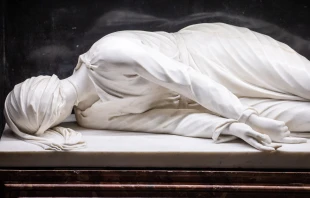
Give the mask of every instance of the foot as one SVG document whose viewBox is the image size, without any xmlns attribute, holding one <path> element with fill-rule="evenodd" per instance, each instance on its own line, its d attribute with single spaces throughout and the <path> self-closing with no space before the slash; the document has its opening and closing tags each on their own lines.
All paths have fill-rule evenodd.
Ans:
<svg viewBox="0 0 310 198">
<path fill-rule="evenodd" d="M 242 123 L 232 123 L 229 127 L 225 128 L 222 132 L 222 134 L 227 135 L 233 135 L 242 139 L 249 144 L 255 148 L 262 151 L 274 151 L 282 145 L 273 143 L 272 142 L 269 136 L 265 134 L 263 134 L 252 129 L 249 125 Z"/>
<path fill-rule="evenodd" d="M 260 117 L 254 114 L 252 114 L 249 118 L 247 122 L 248 125 L 256 131 L 260 132 L 264 134 L 267 134 L 271 139 L 272 140 L 276 142 L 289 143 L 303 143 L 307 142 L 307 140 L 303 138 L 290 137 L 290 132 L 284 122 L 271 119 L 263 117 Z"/>
</svg>

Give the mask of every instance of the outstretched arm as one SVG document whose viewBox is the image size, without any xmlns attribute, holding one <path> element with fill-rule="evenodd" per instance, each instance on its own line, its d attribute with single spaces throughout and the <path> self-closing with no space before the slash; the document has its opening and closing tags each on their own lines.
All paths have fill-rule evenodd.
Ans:
<svg viewBox="0 0 310 198">
<path fill-rule="evenodd" d="M 110 36 L 106 38 L 106 39 L 100 46 L 101 53 L 104 53 L 102 58 L 105 64 L 110 64 L 117 65 L 117 67 L 123 67 L 123 71 L 128 70 L 129 73 L 133 71 L 144 78 L 157 84 L 179 93 L 184 96 L 195 101 L 213 112 L 227 118 L 238 120 L 245 122 L 247 116 L 254 112 L 251 108 L 243 106 L 237 97 L 226 88 L 220 84 L 214 81 L 207 76 L 182 63 L 181 63 L 166 56 L 160 52 L 135 40 L 133 41 L 129 39 Z"/>
<path fill-rule="evenodd" d="M 86 110 L 82 111 L 77 108 L 75 110 L 78 123 L 82 126 L 86 128 L 105 129 L 127 131 L 136 131 L 156 133 L 166 133 L 184 136 L 206 138 L 212 138 L 218 142 L 223 142 L 231 140 L 237 137 L 243 140 L 252 146 L 263 151 L 272 151 L 280 145 L 276 144 L 272 144 L 270 137 L 255 131 L 245 124 L 236 122 L 235 120 L 229 119 L 206 113 L 193 109 L 151 109 L 142 113 L 121 115 L 113 115 L 114 109 L 125 104 L 119 101 L 103 102 L 99 100 Z M 219 137 L 217 135 L 219 134 L 223 134 Z M 112 110 L 110 113 L 108 109 Z"/>
</svg>

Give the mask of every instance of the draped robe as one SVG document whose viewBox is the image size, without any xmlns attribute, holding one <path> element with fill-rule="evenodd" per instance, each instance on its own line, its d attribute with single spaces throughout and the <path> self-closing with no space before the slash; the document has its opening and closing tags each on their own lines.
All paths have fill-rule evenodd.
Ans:
<svg viewBox="0 0 310 198">
<path fill-rule="evenodd" d="M 235 122 L 244 122 L 253 112 L 271 118 L 285 121 L 290 129 L 300 132 L 298 126 L 301 122 L 298 116 L 309 110 L 310 88 L 309 61 L 285 44 L 277 41 L 268 36 L 240 27 L 219 23 L 206 23 L 189 26 L 175 33 L 135 31 L 122 31 L 110 34 L 97 41 L 87 52 L 79 57 L 79 61 L 75 70 L 86 66 L 88 74 L 95 87 L 100 99 L 86 109 L 78 105 L 75 109 L 77 121 L 80 125 L 88 128 L 139 131 L 159 133 L 167 133 L 195 137 L 213 138 L 218 141 L 226 141 L 235 138 L 221 135 L 222 129 Z M 113 54 L 120 54 L 118 61 L 110 60 Z"/>
</svg>

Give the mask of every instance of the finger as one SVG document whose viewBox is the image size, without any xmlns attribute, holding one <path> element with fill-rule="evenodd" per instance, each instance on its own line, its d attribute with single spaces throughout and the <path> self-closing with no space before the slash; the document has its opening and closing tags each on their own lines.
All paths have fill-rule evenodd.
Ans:
<svg viewBox="0 0 310 198">
<path fill-rule="evenodd" d="M 260 141 L 264 142 L 268 144 L 272 143 L 272 141 L 270 137 L 268 135 L 259 133 L 260 132 L 252 131 L 253 132 L 248 135 Z"/>
<path fill-rule="evenodd" d="M 286 123 L 282 121 L 280 123 L 280 127 L 282 127 L 286 126 Z"/>
<path fill-rule="evenodd" d="M 286 143 L 295 144 L 302 143 L 306 143 L 307 141 L 308 140 L 304 138 L 290 137 L 284 137 L 281 142 Z"/>
<path fill-rule="evenodd" d="M 287 126 L 285 126 L 280 130 L 283 132 L 289 131 Z"/>
<path fill-rule="evenodd" d="M 282 144 L 277 143 L 273 143 L 267 144 L 269 143 L 262 142 L 262 144 L 264 144 L 266 146 L 272 147 L 276 149 L 280 148 L 281 146 L 282 148 Z"/>
<path fill-rule="evenodd" d="M 287 132 L 282 133 L 282 137 L 286 137 L 290 136 L 290 131 L 285 131 Z"/>
<path fill-rule="evenodd" d="M 275 150 L 274 148 L 269 146 L 265 146 L 261 144 L 252 138 L 247 138 L 247 139 L 246 143 L 247 142 L 252 146 L 257 149 L 263 151 L 270 151 L 268 152 L 272 151 L 276 151 Z"/>
</svg>

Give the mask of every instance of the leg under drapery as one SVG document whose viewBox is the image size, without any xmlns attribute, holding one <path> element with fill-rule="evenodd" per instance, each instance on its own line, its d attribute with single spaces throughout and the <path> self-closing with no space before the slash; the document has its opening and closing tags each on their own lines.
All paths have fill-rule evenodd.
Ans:
<svg viewBox="0 0 310 198">
<path fill-rule="evenodd" d="M 291 132 L 293 132 L 292 135 L 306 137 L 310 137 L 310 102 L 304 101 L 288 101 L 284 100 L 266 99 L 244 98 L 240 98 L 240 100 L 244 105 L 248 105 L 254 107 L 258 111 L 261 116 L 285 122 Z"/>
<path fill-rule="evenodd" d="M 195 31 L 191 34 L 183 34 L 188 36 L 183 36 L 187 41 L 188 48 L 193 58 L 193 64 L 197 65 L 200 70 L 205 73 L 212 79 L 229 89 L 231 92 L 240 97 L 271 98 L 278 99 L 301 100 L 305 99 L 310 100 L 310 61 L 285 44 L 275 40 L 268 36 L 247 29 L 224 24 L 202 24 L 186 28 L 187 31 Z M 195 37 L 191 36 L 197 31 L 202 32 Z"/>
</svg>

